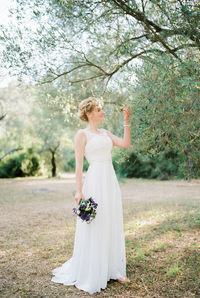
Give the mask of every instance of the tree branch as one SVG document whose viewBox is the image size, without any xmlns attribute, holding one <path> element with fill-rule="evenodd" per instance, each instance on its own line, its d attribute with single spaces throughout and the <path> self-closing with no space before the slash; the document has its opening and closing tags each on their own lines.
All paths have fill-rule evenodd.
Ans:
<svg viewBox="0 0 200 298">
<path fill-rule="evenodd" d="M 181 49 L 186 48 L 192 47 L 196 47 L 196 45 L 194 44 L 185 44 L 181 45 L 171 50 L 174 52 L 175 52 Z"/>
<path fill-rule="evenodd" d="M 151 29 L 151 25 L 150 27 L 148 23 L 147 26 L 149 29 L 160 42 L 168 51 L 170 53 L 181 62 L 183 61 L 177 56 L 173 50 L 169 48 L 169 47 L 160 37 L 153 29 L 152 27 Z"/>
<path fill-rule="evenodd" d="M 74 81 L 69 81 L 71 84 L 76 83 L 78 83 L 84 81 L 95 79 L 99 77 L 102 77 L 106 75 L 102 74 L 98 74 L 98 75 L 87 78 Z"/>
<path fill-rule="evenodd" d="M 147 39 L 148 34 L 142 34 L 142 35 L 134 37 L 131 38 L 124 41 L 117 46 L 114 51 L 110 52 L 109 57 L 111 55 L 116 51 L 122 46 L 126 43 L 130 41 L 138 40 L 139 39 L 143 39 L 141 38 L 146 37 Z"/>
<path fill-rule="evenodd" d="M 145 14 L 141 12 L 138 10 L 136 10 L 127 5 L 124 1 L 120 0 L 110 0 L 113 2 L 117 5 L 117 7 L 124 9 L 122 10 L 124 11 L 131 16 L 132 16 L 137 20 L 142 22 L 143 23 L 148 23 L 148 25 L 152 26 L 156 31 L 157 32 L 161 32 L 163 29 L 159 26 L 153 22 L 146 18 Z"/>
<path fill-rule="evenodd" d="M 83 64 L 77 66 L 73 68 L 68 71 L 64 72 L 60 74 L 58 74 L 53 78 L 49 80 L 41 82 L 42 83 L 38 83 L 41 84 L 50 83 L 62 76 L 66 75 L 72 72 L 77 69 L 81 68 L 85 66 L 89 66 L 88 65 L 87 63 Z"/>
<path fill-rule="evenodd" d="M 127 64 L 134 59 L 138 57 L 142 57 L 143 60 L 145 56 L 141 56 L 144 54 L 157 52 L 163 54 L 161 53 L 166 53 L 166 51 L 163 51 L 155 48 L 155 49 L 149 48 L 151 49 L 147 49 L 133 55 L 127 59 L 125 60 L 120 64 L 115 67 L 114 70 L 113 70 L 109 72 L 104 70 L 103 68 L 88 60 L 88 59 L 84 54 L 85 60 L 86 58 L 87 63 L 81 65 L 73 68 L 69 71 L 62 73 L 58 75 L 52 79 L 41 83 L 41 84 L 48 83 L 49 83 L 64 75 L 68 74 L 77 69 L 83 67 L 81 66 L 85 66 L 94 67 L 101 71 L 95 75 L 92 76 L 87 78 L 80 79 L 73 81 L 69 80 L 69 84 L 70 82 L 72 84 L 94 79 L 101 77 L 104 78 L 108 77 L 108 79 L 106 85 L 108 85 L 108 83 L 112 76 L 121 68 L 125 65 Z M 184 46 L 180 47 L 182 46 L 176 48 L 171 50 L 171 51 L 175 52 L 183 47 Z"/>
<path fill-rule="evenodd" d="M 143 51 L 141 52 L 136 54 L 132 56 L 126 60 L 124 61 L 119 65 L 110 73 L 109 74 L 110 77 L 115 73 L 126 64 L 130 62 L 132 60 L 143 54 L 147 52 L 148 51 Z"/>
<path fill-rule="evenodd" d="M 24 148 L 20 147 L 19 148 L 13 149 L 9 151 L 0 158 L 0 161 L 8 155 L 16 151 L 22 150 Z"/>
<path fill-rule="evenodd" d="M 81 62 L 81 64 L 73 68 L 68 71 L 64 72 L 60 74 L 57 74 L 51 70 L 51 71 L 55 76 L 55 77 L 46 81 L 44 81 L 41 83 L 40 84 L 50 83 L 62 76 L 66 75 L 76 70 L 85 66 L 89 66 L 94 67 L 101 71 L 104 74 L 98 75 L 97 77 L 100 76 L 104 75 L 107 76 L 109 75 L 102 67 L 90 61 L 86 56 L 84 52 L 81 52 L 77 50 L 75 51 L 83 55 L 86 61 L 86 63 Z M 80 80 L 71 82 L 72 83 L 76 83 L 81 81 L 83 80 Z M 96 75 L 95 77 L 91 77 L 93 78 L 96 78 Z M 89 77 L 88 79 L 85 80 L 89 80 Z"/>
<path fill-rule="evenodd" d="M 167 51 L 177 59 L 180 61 L 181 61 L 180 57 L 167 45 L 167 43 L 163 41 L 163 39 L 156 33 L 159 33 L 163 31 L 166 32 L 166 30 L 160 27 L 146 17 L 144 13 L 140 12 L 139 9 L 137 10 L 127 5 L 124 1 L 120 0 L 112 0 L 117 6 L 123 10 L 128 14 L 133 17 L 137 20 L 143 23 L 145 26 L 155 37 L 167 50 Z"/>
<path fill-rule="evenodd" d="M 48 149 L 51 153 L 55 154 L 56 151 L 60 145 L 60 141 L 59 140 L 58 144 L 53 147 L 49 147 Z"/>
<path fill-rule="evenodd" d="M 142 9 L 144 14 L 145 13 L 145 9 L 146 3 L 144 3 L 144 0 L 141 0 L 142 4 Z"/>
<path fill-rule="evenodd" d="M 4 115 L 0 116 L 0 121 L 4 119 L 6 115 L 5 113 Z"/>
<path fill-rule="evenodd" d="M 132 60 L 138 57 L 143 55 L 143 54 L 155 52 L 164 53 L 166 53 L 158 49 L 147 49 L 149 50 L 145 50 L 138 53 L 132 56 L 126 60 L 124 61 L 119 65 L 111 72 L 110 71 L 109 76 L 111 76 L 115 73 L 121 68 Z"/>
<path fill-rule="evenodd" d="M 99 66 L 88 60 L 88 59 L 85 54 L 84 52 L 84 57 L 85 59 L 88 63 L 88 65 L 92 66 L 98 69 L 106 75 L 107 75 L 109 74 L 105 71 Z"/>
</svg>

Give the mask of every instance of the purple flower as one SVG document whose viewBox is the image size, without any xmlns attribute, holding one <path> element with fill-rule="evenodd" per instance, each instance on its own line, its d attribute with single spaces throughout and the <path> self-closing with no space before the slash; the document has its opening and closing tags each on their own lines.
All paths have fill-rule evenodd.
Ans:
<svg viewBox="0 0 200 298">
<path fill-rule="evenodd" d="M 81 221 L 86 221 L 87 223 L 91 223 L 91 221 L 95 219 L 96 214 L 96 210 L 98 205 L 92 198 L 91 196 L 89 199 L 85 200 L 81 199 L 79 203 L 78 208 L 73 208 L 73 212 L 83 220 Z"/>
</svg>

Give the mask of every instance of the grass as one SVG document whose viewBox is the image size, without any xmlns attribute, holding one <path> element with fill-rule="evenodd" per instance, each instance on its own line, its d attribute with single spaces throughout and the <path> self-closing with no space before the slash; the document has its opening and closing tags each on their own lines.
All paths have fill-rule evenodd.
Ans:
<svg viewBox="0 0 200 298">
<path fill-rule="evenodd" d="M 167 271 L 167 275 L 169 278 L 172 277 L 176 277 L 179 272 L 181 272 L 181 267 L 176 263 L 172 265 L 171 265 L 169 269 Z"/>
<path fill-rule="evenodd" d="M 72 256 L 75 230 L 75 217 L 71 211 L 74 206 L 73 194 L 75 187 L 75 181 L 72 173 L 63 178 L 48 179 L 44 178 L 0 179 L 0 246 L 0 265 L 1 269 L 0 282 L 0 297 L 52 297 L 132 297 L 136 298 L 147 297 L 189 297 L 200 297 L 199 283 L 200 279 L 200 181 L 196 180 L 186 181 L 161 181 L 141 179 L 128 179 L 120 183 L 123 198 L 124 228 L 126 241 L 127 275 L 132 283 L 121 284 L 113 280 L 109 281 L 106 289 L 92 296 L 72 286 L 51 283 L 51 270 L 63 263 Z M 50 190 L 45 194 L 44 189 Z"/>
</svg>

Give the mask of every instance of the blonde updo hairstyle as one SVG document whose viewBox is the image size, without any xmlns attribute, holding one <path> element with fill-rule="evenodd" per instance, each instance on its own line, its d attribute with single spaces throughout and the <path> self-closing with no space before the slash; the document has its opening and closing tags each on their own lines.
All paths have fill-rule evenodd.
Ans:
<svg viewBox="0 0 200 298">
<path fill-rule="evenodd" d="M 98 107 L 102 105 L 100 98 L 90 97 L 83 100 L 79 103 L 79 107 L 78 116 L 82 121 L 88 122 L 88 118 L 86 113 L 88 112 L 92 112 L 95 108 L 96 107 Z"/>
</svg>

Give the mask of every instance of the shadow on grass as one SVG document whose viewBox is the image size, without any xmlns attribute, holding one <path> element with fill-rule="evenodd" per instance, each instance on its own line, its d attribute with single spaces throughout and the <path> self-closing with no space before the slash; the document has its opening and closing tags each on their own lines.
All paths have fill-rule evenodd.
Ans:
<svg viewBox="0 0 200 298">
<path fill-rule="evenodd" d="M 150 220 L 149 225 L 145 226 L 142 230 L 142 236 L 141 236 L 140 235 L 141 231 L 138 231 L 138 236 L 134 237 L 135 241 L 137 242 L 141 240 L 146 241 L 154 239 L 162 234 L 172 231 L 175 231 L 179 234 L 176 234 L 181 237 L 182 233 L 183 232 L 197 229 L 198 231 L 200 228 L 200 212 L 196 212 L 198 213 L 188 213 L 183 215 L 183 214 L 178 216 L 175 212 L 175 214 L 170 216 L 166 219 L 165 219 L 161 222 L 153 224 L 152 225 Z M 129 221 L 125 221 L 125 225 L 131 225 L 129 224 L 134 222 L 130 220 Z M 134 232 L 134 227 L 133 230 Z"/>
<path fill-rule="evenodd" d="M 142 294 L 142 288 L 146 293 L 140 297 L 199 297 L 200 293 L 199 289 L 200 267 L 200 247 L 199 243 L 200 229 L 200 214 L 197 213 L 188 214 L 181 215 L 174 218 L 167 218 L 160 223 L 147 226 L 144 227 L 134 235 L 130 236 L 130 233 L 126 238 L 127 270 L 127 274 L 135 286 L 135 293 Z M 131 285 L 127 285 L 127 287 L 131 287 Z"/>
</svg>

